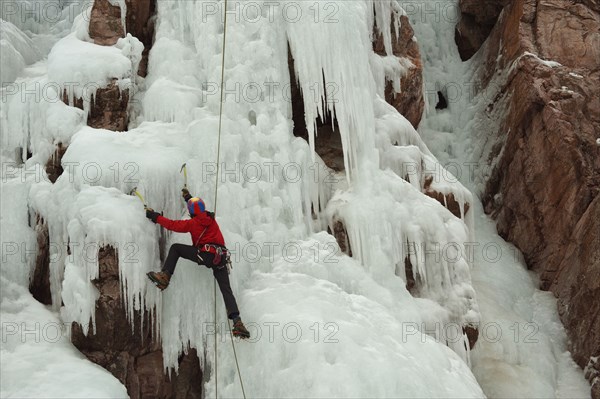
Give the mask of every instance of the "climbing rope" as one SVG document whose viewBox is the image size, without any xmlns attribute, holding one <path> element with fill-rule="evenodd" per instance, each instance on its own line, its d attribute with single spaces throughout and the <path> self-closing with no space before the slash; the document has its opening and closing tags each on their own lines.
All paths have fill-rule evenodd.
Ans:
<svg viewBox="0 0 600 399">
<path fill-rule="evenodd" d="M 224 102 L 224 85 L 225 63 L 226 38 L 227 30 L 227 0 L 224 0 L 224 24 L 222 48 L 222 57 L 220 97 L 217 152 L 217 162 L 214 199 L 214 212 L 216 216 L 217 210 L 218 188 L 219 180 L 220 158 L 221 142 L 222 122 Z M 214 339 L 215 361 L 215 398 L 218 398 L 218 390 L 217 335 L 217 295 L 216 278 L 213 282 L 214 302 Z M 233 338 L 233 334 L 230 334 L 234 357 L 241 388 L 244 399 L 246 399 L 246 396 L 239 367 L 235 345 Z M 228 325 L 230 330 L 232 329 L 228 318 Z"/>
</svg>

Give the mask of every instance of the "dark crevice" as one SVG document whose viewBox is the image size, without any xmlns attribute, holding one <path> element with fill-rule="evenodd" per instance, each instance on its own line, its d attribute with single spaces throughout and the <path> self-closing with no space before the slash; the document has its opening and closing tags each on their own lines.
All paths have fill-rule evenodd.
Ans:
<svg viewBox="0 0 600 399">
<path fill-rule="evenodd" d="M 341 220 L 338 219 L 333 222 L 333 230 L 328 226 L 328 233 L 334 236 L 336 240 L 341 251 L 347 255 L 352 257 L 352 251 L 346 228 L 344 224 Z"/>
<path fill-rule="evenodd" d="M 409 257 L 407 256 L 404 261 L 406 280 L 406 289 L 412 294 L 410 295 L 416 296 L 416 281 L 414 275 L 413 267 Z"/>
<path fill-rule="evenodd" d="M 121 38 L 125 37 L 127 33 L 131 34 L 143 43 L 144 49 L 138 73 L 142 77 L 146 76 L 148 55 L 153 43 L 156 17 L 156 0 L 126 0 L 126 6 L 125 27 L 123 27 L 122 21 L 121 8 L 116 4 L 113 5 L 109 0 L 95 0 L 91 12 L 88 31 L 92 40 L 99 45 L 112 46 Z"/>
<path fill-rule="evenodd" d="M 448 108 L 448 104 L 446 99 L 444 95 L 441 91 L 438 91 L 437 96 L 438 94 L 438 102 L 436 105 L 436 109 L 439 110 L 447 109 Z"/>
<path fill-rule="evenodd" d="M 68 148 L 61 143 L 58 143 L 55 152 L 51 158 L 50 158 L 46 164 L 46 171 L 49 180 L 54 184 L 58 178 L 63 172 L 61 161 L 67 149 Z"/>
<path fill-rule="evenodd" d="M 144 46 L 142 57 L 138 70 L 138 75 L 144 78 L 147 74 L 148 57 L 154 41 L 156 17 L 156 0 L 136 0 L 138 1 L 127 0 L 126 28 L 128 33 L 140 40 Z"/>
<path fill-rule="evenodd" d="M 479 336 L 479 331 L 477 326 L 471 325 L 466 325 L 461 329 L 463 329 L 463 333 L 467 335 L 468 343 L 469 341 L 469 349 L 471 350 L 474 348 Z"/>
<path fill-rule="evenodd" d="M 50 255 L 50 244 L 48 227 L 44 220 L 37 214 L 35 228 L 37 235 L 37 251 L 35 267 L 33 274 L 30 280 L 29 290 L 30 292 L 36 300 L 45 305 L 52 305 L 52 297 L 50 287 L 49 275 Z"/>
<path fill-rule="evenodd" d="M 335 171 L 344 171 L 344 161 L 342 141 L 337 120 L 327 108 L 327 100 L 326 98 L 323 118 L 318 118 L 314 121 L 315 125 L 315 151 L 322 159 L 327 166 Z M 292 115 L 294 126 L 293 132 L 294 136 L 303 138 L 309 142 L 309 137 L 305 117 L 304 97 L 301 89 L 297 83 L 293 57 L 288 45 L 288 61 L 291 89 Z"/>
<path fill-rule="evenodd" d="M 471 58 L 481 47 L 491 33 L 505 5 L 509 3 L 507 0 L 489 0 L 485 2 L 461 0 L 459 4 L 461 13 L 460 18 L 455 30 L 455 42 L 458 48 L 461 60 L 465 61 Z"/>
<path fill-rule="evenodd" d="M 26 161 L 32 157 L 33 155 L 29 147 L 25 148 L 25 155 L 23 152 L 24 152 L 24 148 L 21 146 L 15 148 L 15 161 L 17 165 L 21 165 Z"/>
</svg>

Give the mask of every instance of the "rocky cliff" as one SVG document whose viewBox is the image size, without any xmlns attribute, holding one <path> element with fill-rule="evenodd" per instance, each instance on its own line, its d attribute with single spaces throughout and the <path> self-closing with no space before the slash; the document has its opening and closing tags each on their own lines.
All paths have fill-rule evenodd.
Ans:
<svg viewBox="0 0 600 399">
<path fill-rule="evenodd" d="M 457 29 L 456 40 L 466 59 L 487 39 L 473 60 L 481 66 L 478 75 L 489 101 L 482 117 L 487 122 L 490 145 L 482 162 L 493 167 L 487 179 L 483 199 L 486 211 L 496 219 L 499 234 L 522 250 L 529 267 L 541 275 L 541 288 L 552 291 L 558 298 L 559 313 L 569 336 L 570 348 L 577 363 L 584 368 L 590 364 L 587 375 L 593 385 L 594 398 L 600 397 L 600 380 L 598 376 L 598 363 L 592 360 L 600 354 L 600 203 L 598 199 L 600 190 L 600 69 L 600 7 L 596 1 L 540 0 L 488 1 L 476 8 L 472 1 L 460 0 L 463 17 Z"/>
<path fill-rule="evenodd" d="M 96 330 L 85 335 L 78 324 L 72 323 L 72 343 L 92 361 L 107 369 L 125 385 L 131 398 L 202 398 L 202 373 L 198 356 L 194 348 L 179 359 L 179 371 L 170 376 L 166 375 L 160 341 L 153 333 L 153 326 L 155 322 L 148 313 L 136 312 L 133 316 L 133 328 L 127 317 L 120 285 L 118 258 L 115 250 L 110 247 L 104 247 L 98 252 L 99 270 L 99 278 L 93 281 L 100 294 L 96 304 Z"/>
<path fill-rule="evenodd" d="M 416 129 L 419 125 L 424 110 L 423 85 L 423 69 L 419 47 L 415 38 L 413 29 L 405 15 L 400 18 L 401 24 L 398 36 L 392 36 L 392 47 L 394 56 L 406 60 L 410 61 L 410 66 L 407 71 L 401 78 L 401 93 L 395 93 L 393 86 L 390 81 L 386 86 L 385 94 L 387 102 L 394 106 Z M 375 53 L 381 56 L 385 54 L 385 49 L 383 35 L 376 33 L 373 45 Z"/>
</svg>

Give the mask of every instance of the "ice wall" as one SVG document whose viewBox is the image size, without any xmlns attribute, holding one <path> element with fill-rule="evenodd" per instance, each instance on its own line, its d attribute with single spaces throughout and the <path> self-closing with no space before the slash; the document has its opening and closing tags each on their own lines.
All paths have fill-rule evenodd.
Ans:
<svg viewBox="0 0 600 399">
<path fill-rule="evenodd" d="M 210 271 L 181 260 L 170 287 L 162 295 L 144 279 L 145 271 L 159 268 L 158 228 L 145 219 L 141 202 L 125 193 L 137 185 L 150 205 L 172 218 L 182 217 L 180 164 L 187 162 L 191 192 L 204 198 L 209 209 L 219 208 L 217 217 L 229 246 L 235 251 L 232 281 L 244 318 L 256 339 L 237 345 L 248 392 L 255 396 L 482 396 L 467 364 L 468 350 L 461 330 L 453 344 L 426 336 L 423 325 L 476 322 L 478 313 L 467 261 L 428 259 L 420 251 L 410 252 L 405 242 L 417 246 L 455 244 L 460 252 L 470 234 L 467 224 L 421 191 L 426 172 L 437 162 L 408 122 L 380 98 L 385 76 L 373 58 L 372 35 L 375 28 L 383 32 L 388 50 L 401 12 L 395 1 L 334 2 L 336 22 L 303 18 L 295 22 L 284 16 L 282 6 L 299 7 L 303 16 L 311 15 L 310 3 L 286 2 L 276 7 L 263 5 L 251 18 L 231 18 L 228 25 L 225 70 L 227 96 L 224 106 L 220 174 L 215 174 L 223 28 L 221 3 L 205 1 L 159 2 L 155 42 L 150 53 L 148 75 L 135 97 L 141 112 L 129 131 L 116 133 L 83 126 L 85 114 L 63 104 L 16 102 L 5 109 L 14 133 L 2 138 L 11 146 L 32 148 L 34 155 L 25 166 L 44 163 L 57 141 L 70 144 L 62 160 L 65 171 L 55 184 L 39 181 L 30 190 L 30 206 L 48 221 L 51 236 L 62 243 L 78 243 L 71 256 L 59 258 L 50 273 L 55 308 L 63 301 L 62 318 L 93 326 L 96 293 L 90 281 L 99 273 L 93 249 L 107 244 L 119 248 L 121 283 L 129 314 L 136 310 L 156 312 L 166 367 L 177 369 L 179 355 L 191 346 L 206 354 L 206 370 L 214 370 L 211 324 L 213 296 Z M 125 80 L 135 75 L 135 59 L 124 52 L 139 48 L 131 38 L 128 46 L 99 47 L 89 43 L 80 23 L 52 49 L 46 68 L 24 70 L 27 85 L 39 78 L 56 80 L 61 88 L 72 78 L 101 85 L 113 78 Z M 314 153 L 314 121 L 328 109 L 337 119 L 344 147 L 346 175 L 332 175 Z M 219 381 L 207 372 L 206 395 L 213 395 L 216 382 L 222 395 L 240 395 L 230 348 L 225 340 L 227 327 L 219 295 Z M 297 78 L 304 94 L 309 143 L 292 135 L 289 81 Z M 341 254 L 334 239 L 323 231 L 335 215 L 345 221 L 355 258 Z M 422 298 L 413 298 L 407 290 L 404 262 L 408 256 L 422 284 Z M 467 203 L 471 195 L 457 182 L 439 180 L 437 188 Z M 58 112 L 66 118 L 52 134 L 46 128 Z M 400 166 L 408 160 L 417 166 L 407 182 Z M 297 77 L 288 74 L 288 45 L 296 61 Z M 187 235 L 168 235 L 168 243 L 189 242 Z M 128 262 L 127 246 L 136 245 L 135 262 Z M 81 249 L 87 246 L 92 248 L 91 261 Z M 230 2 L 231 12 L 246 3 Z M 218 188 L 219 202 L 213 201 Z"/>
</svg>

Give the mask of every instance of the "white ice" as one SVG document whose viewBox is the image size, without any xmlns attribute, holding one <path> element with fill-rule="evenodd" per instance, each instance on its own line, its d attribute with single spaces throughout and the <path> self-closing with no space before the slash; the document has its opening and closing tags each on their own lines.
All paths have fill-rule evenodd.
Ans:
<svg viewBox="0 0 600 399">
<path fill-rule="evenodd" d="M 137 185 L 150 206 L 175 219 L 184 216 L 179 167 L 187 162 L 190 192 L 204 198 L 209 209 L 214 209 L 234 259 L 232 286 L 254 339 L 236 345 L 248 396 L 275 397 L 481 397 L 485 393 L 506 392 L 508 381 L 496 381 L 488 374 L 485 341 L 470 354 L 461 327 L 484 322 L 471 281 L 472 262 L 463 257 L 428 258 L 422 250 L 438 245 L 464 255 L 475 234 L 473 213 L 479 211 L 469 190 L 435 158 L 451 159 L 438 145 L 451 138 L 452 130 L 426 145 L 408 121 L 382 100 L 385 79 L 411 66 L 388 53 L 402 12 L 395 1 L 315 2 L 322 14 L 333 3 L 339 23 L 315 22 L 313 4 L 292 1 L 260 8 L 253 18 L 229 19 L 225 65 L 225 98 L 219 172 L 215 171 L 223 28 L 219 2 L 183 1 L 159 2 L 155 38 L 146 79 L 135 77 L 142 48 L 131 36 L 108 48 L 90 43 L 83 15 L 59 35 L 47 61 L 25 67 L 18 76 L 26 86 L 55 81 L 54 95 L 66 88 L 71 98 L 92 96 L 81 87 L 90 81 L 96 89 L 116 79 L 121 87 L 134 88 L 131 107 L 134 117 L 127 132 L 113 132 L 85 127 L 88 107 L 81 111 L 57 101 L 19 101 L 14 93 L 2 107 L 2 122 L 12 133 L 3 133 L 3 160 L 10 160 L 19 149 L 19 161 L 34 152 L 22 167 L 8 170 L 32 211 L 47 220 L 52 238 L 63 250 L 68 242 L 75 243 L 72 257 L 60 251 L 51 266 L 52 311 L 64 320 L 93 326 L 96 292 L 91 282 L 99 273 L 95 250 L 106 244 L 118 248 L 121 284 L 129 316 L 135 311 L 156 312 L 167 372 L 177 371 L 179 355 L 190 347 L 198 348 L 205 373 L 205 394 L 212 397 L 217 385 L 221 396 L 241 396 L 222 302 L 217 291 L 218 363 L 214 362 L 213 281 L 210 271 L 181 259 L 169 289 L 160 294 L 144 277 L 146 271 L 160 268 L 159 239 L 163 233 L 167 245 L 177 242 L 190 244 L 188 235 L 165 234 L 144 217 L 142 203 L 127 192 Z M 337 118 L 344 147 L 346 174 L 332 174 L 314 152 L 314 122 L 328 111 Z M 415 25 L 426 64 L 456 66 L 454 54 L 430 25 Z M 530 364 L 533 395 L 581 381 L 581 374 L 549 373 L 543 364 Z M 309 143 L 292 135 L 289 80 L 297 78 L 304 95 Z M 43 167 L 58 142 L 69 146 L 61 162 L 65 171 L 54 185 L 46 180 Z M 460 219 L 420 191 L 424 180 L 434 176 L 431 188 L 445 195 L 453 194 L 461 206 Z M 345 221 L 354 257 L 342 255 L 333 237 L 324 231 L 336 218 Z M 14 234 L 31 243 L 35 237 L 19 204 L 9 202 L 6 208 L 15 211 Z M 460 125 L 450 113 L 428 119 L 424 136 Z M 417 299 L 407 292 L 404 259 L 408 256 L 422 285 Z M 12 284 L 26 285 L 29 275 L 17 261 L 6 266 Z M 382 58 L 373 53 L 371 41 L 374 29 L 382 31 L 388 54 Z M 297 76 L 288 76 L 288 45 L 296 61 Z M 295 22 L 281 14 L 297 6 L 304 17 Z M 40 171 L 21 184 L 18 180 L 28 169 Z M 553 347 L 567 365 L 563 343 Z M 448 59 L 437 60 L 438 43 Z M 453 338 L 446 335 L 451 326 L 459 326 Z M 231 12 L 245 3 L 230 2 Z M 538 302 L 545 307 L 548 301 L 541 295 Z M 108 385 L 104 395 L 115 393 Z"/>
</svg>

